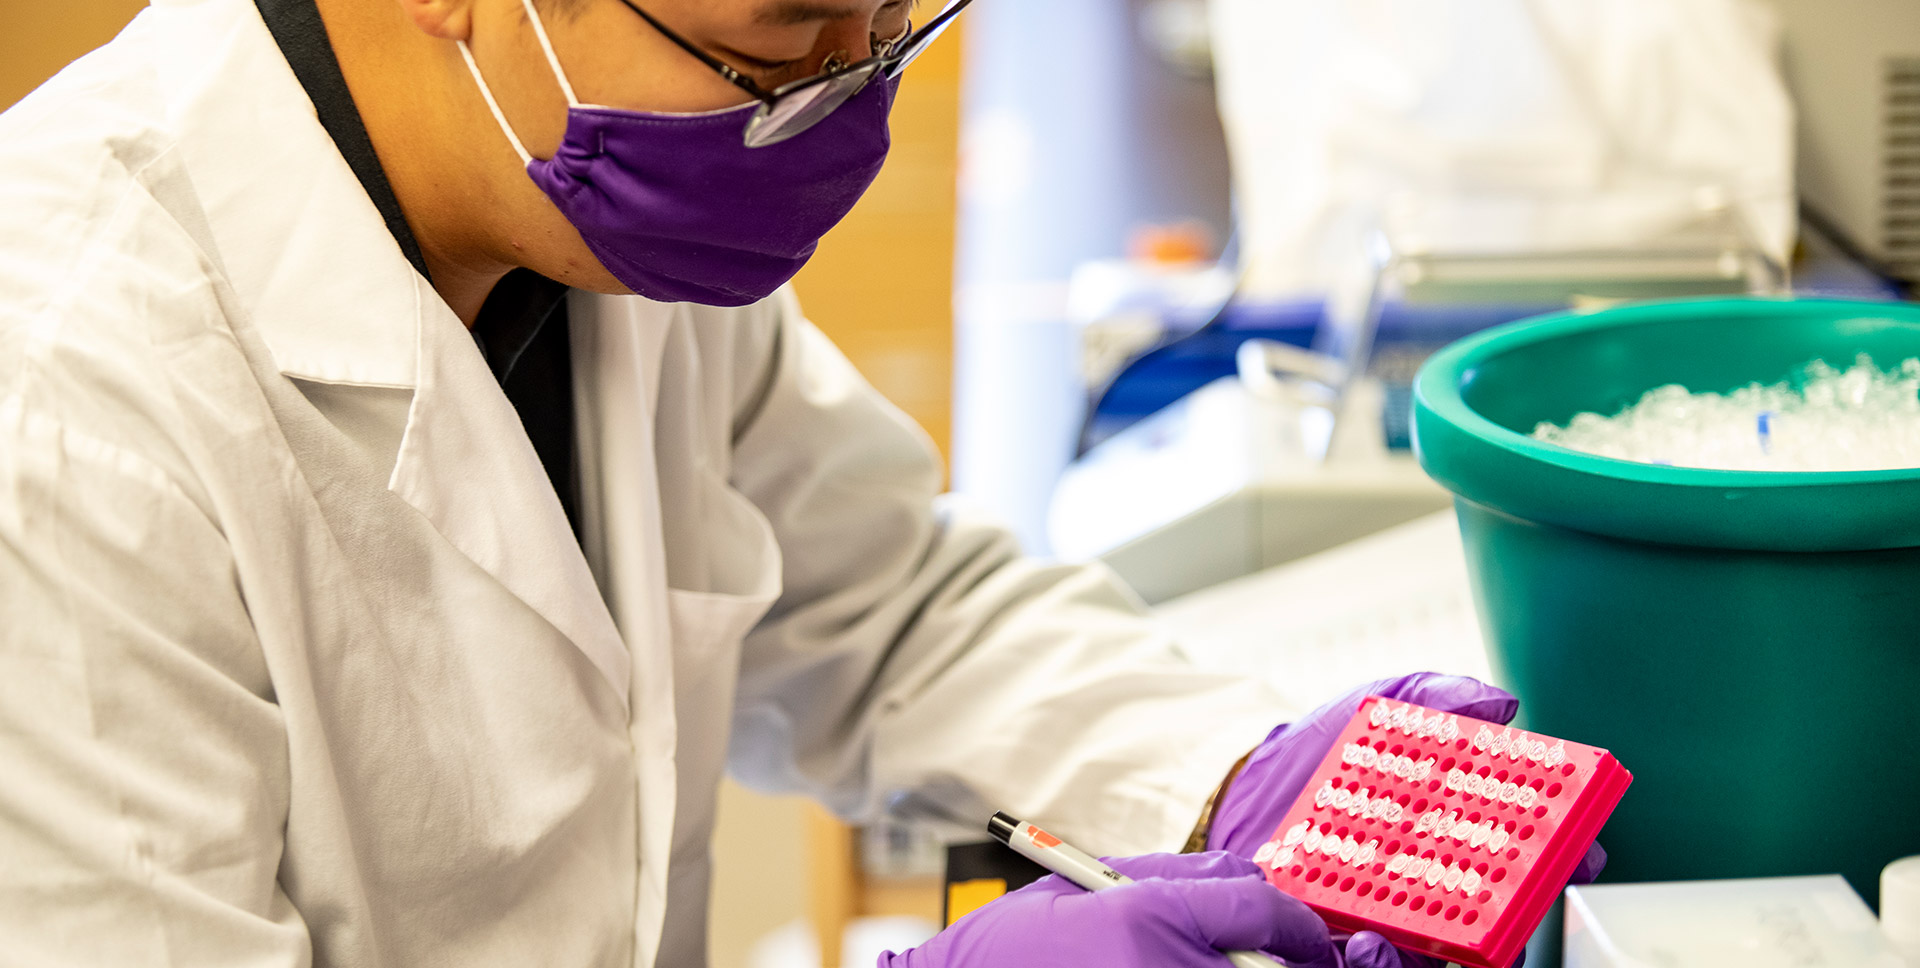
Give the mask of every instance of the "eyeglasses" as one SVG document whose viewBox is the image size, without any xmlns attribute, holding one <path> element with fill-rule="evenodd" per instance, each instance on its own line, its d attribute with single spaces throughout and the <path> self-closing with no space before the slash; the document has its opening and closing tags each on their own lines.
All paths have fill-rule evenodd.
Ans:
<svg viewBox="0 0 1920 968">
<path fill-rule="evenodd" d="M 973 0 L 948 0 L 938 15 L 915 33 L 911 25 L 893 40 L 874 40 L 872 56 L 850 64 L 836 65 L 830 63 L 821 73 L 768 90 L 678 34 L 629 0 L 620 0 L 668 39 L 761 103 L 746 126 L 743 139 L 748 147 L 761 147 L 781 143 L 808 130 L 861 91 L 875 78 L 895 79 Z"/>
</svg>

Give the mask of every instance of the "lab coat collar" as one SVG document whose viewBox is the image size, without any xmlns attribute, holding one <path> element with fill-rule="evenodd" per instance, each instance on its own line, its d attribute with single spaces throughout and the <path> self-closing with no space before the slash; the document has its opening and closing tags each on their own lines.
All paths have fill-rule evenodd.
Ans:
<svg viewBox="0 0 1920 968">
<path fill-rule="evenodd" d="M 515 412 L 463 326 L 449 314 L 433 314 L 421 319 L 418 384 L 389 488 L 433 521 L 444 537 L 542 615 L 586 654 L 625 702 L 629 695 L 633 663 L 551 484 Z"/>
<path fill-rule="evenodd" d="M 555 494 L 514 410 L 459 320 L 407 260 L 369 198 L 316 117 L 312 106 L 250 0 L 179 0 L 156 9 L 188 32 L 158 66 L 175 93 L 180 143 L 203 199 L 222 266 L 283 375 L 331 384 L 412 389 L 413 399 L 388 488 L 427 517 L 447 540 L 574 642 L 625 702 L 633 665 Z"/>
<path fill-rule="evenodd" d="M 223 267 L 284 375 L 331 384 L 411 388 L 416 385 L 418 332 L 423 317 L 452 314 L 425 279 L 409 263 L 365 191 L 318 120 L 314 108 L 250 0 L 198 0 L 155 7 L 154 14 L 183 18 L 182 29 L 194 32 L 171 50 L 174 89 L 180 92 L 181 145 L 213 225 Z"/>
</svg>

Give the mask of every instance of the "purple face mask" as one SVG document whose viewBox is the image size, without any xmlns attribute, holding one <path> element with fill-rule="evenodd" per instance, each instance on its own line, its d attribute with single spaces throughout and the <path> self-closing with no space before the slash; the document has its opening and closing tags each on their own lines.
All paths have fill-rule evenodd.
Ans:
<svg viewBox="0 0 1920 968">
<path fill-rule="evenodd" d="M 697 114 L 648 113 L 580 104 L 562 69 L 531 0 L 523 0 L 542 46 L 571 108 L 563 140 L 551 159 L 534 159 L 514 134 L 464 43 L 459 47 L 485 99 L 533 179 L 580 234 L 602 265 L 633 292 L 658 301 L 740 307 L 764 299 L 793 277 L 814 252 L 820 238 L 849 212 L 877 175 L 890 147 L 888 121 L 896 82 L 875 82 L 806 132 L 787 141 L 754 149 L 744 145 L 743 132 L 757 105 Z"/>
</svg>

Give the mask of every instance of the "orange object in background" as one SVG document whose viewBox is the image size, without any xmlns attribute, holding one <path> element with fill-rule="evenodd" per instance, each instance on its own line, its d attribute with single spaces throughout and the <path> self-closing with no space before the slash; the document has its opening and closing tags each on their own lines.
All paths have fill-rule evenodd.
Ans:
<svg viewBox="0 0 1920 968">
<path fill-rule="evenodd" d="M 1129 238 L 1126 251 L 1129 259 L 1164 266 L 1189 266 L 1212 261 L 1215 257 L 1216 241 L 1212 229 L 1203 222 L 1190 220 L 1178 223 L 1145 225 L 1135 228 Z"/>
</svg>

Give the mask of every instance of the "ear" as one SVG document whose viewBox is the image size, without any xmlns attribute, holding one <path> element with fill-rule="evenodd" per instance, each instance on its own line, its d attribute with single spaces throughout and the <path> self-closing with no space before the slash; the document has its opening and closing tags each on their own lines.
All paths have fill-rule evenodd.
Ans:
<svg viewBox="0 0 1920 968">
<path fill-rule="evenodd" d="M 472 0 L 394 0 L 399 4 L 408 20 L 424 33 L 432 37 L 445 40 L 466 40 L 470 38 L 472 22 Z"/>
</svg>

